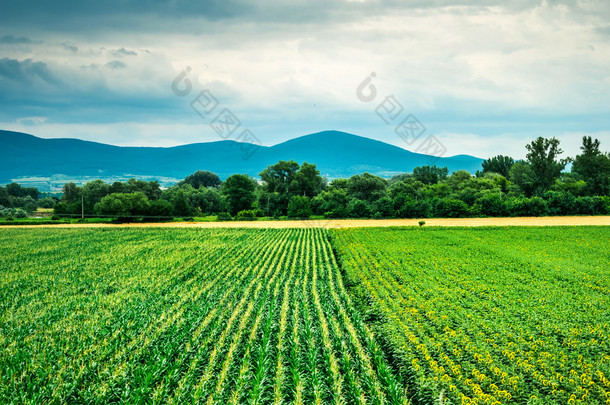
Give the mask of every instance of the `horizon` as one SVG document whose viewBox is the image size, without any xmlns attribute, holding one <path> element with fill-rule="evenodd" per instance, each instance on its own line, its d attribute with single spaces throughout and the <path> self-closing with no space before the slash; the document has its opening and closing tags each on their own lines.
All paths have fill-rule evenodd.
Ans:
<svg viewBox="0 0 610 405">
<path fill-rule="evenodd" d="M 610 75 L 610 24 L 610 8 L 601 0 L 578 3 L 565 0 L 528 2 L 493 2 L 484 6 L 461 0 L 443 0 L 434 5 L 415 2 L 400 4 L 390 0 L 342 0 L 284 3 L 271 0 L 232 0 L 214 4 L 182 0 L 169 4 L 153 0 L 143 13 L 137 2 L 113 1 L 103 5 L 72 2 L 62 9 L 42 0 L 0 4 L 0 128 L 48 138 L 73 138 L 121 146 L 167 147 L 242 137 L 267 147 L 331 127 L 418 153 L 430 136 L 445 156 L 466 155 L 488 157 L 504 154 L 523 160 L 526 144 L 539 136 L 560 139 L 564 157 L 577 155 L 584 134 L 599 139 L 603 150 L 610 150 Z M 237 124 L 225 132 L 215 122 Z"/>
</svg>

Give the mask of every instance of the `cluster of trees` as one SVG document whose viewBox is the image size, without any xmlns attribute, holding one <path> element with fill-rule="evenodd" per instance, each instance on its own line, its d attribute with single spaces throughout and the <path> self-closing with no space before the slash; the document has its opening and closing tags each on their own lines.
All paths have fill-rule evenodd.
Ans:
<svg viewBox="0 0 610 405">
<path fill-rule="evenodd" d="M 321 175 L 315 164 L 281 161 L 268 167 L 259 174 L 260 181 L 243 174 L 231 175 L 223 183 L 217 175 L 208 171 L 198 171 L 172 187 L 162 190 L 156 181 L 131 180 L 109 184 L 97 180 L 78 187 L 73 183 L 65 184 L 60 202 L 50 199 L 37 200 L 38 191 L 12 184 L 0 189 L 0 205 L 13 208 L 18 204 L 32 208 L 42 202 L 53 205 L 57 215 L 113 216 L 118 217 L 188 217 L 204 215 L 218 215 L 223 218 L 237 217 L 245 219 L 263 216 L 305 218 L 315 215 L 331 218 L 405 218 L 495 216 L 583 215 L 610 214 L 610 155 L 600 152 L 600 142 L 584 136 L 581 154 L 572 159 L 560 159 L 562 152 L 557 139 L 538 138 L 526 146 L 528 152 L 523 162 L 501 155 L 486 160 L 474 176 L 464 170 L 449 174 L 447 168 L 432 166 L 416 167 L 412 173 L 395 176 L 388 180 L 368 173 L 328 182 Z M 572 164 L 570 172 L 564 171 L 568 163 Z"/>
<path fill-rule="evenodd" d="M 58 199 L 50 197 L 40 198 L 44 195 L 33 187 L 23 187 L 17 183 L 12 183 L 5 186 L 0 186 L 0 217 L 8 217 L 21 218 L 25 217 L 40 207 L 45 208 L 51 208 L 57 203 Z"/>
</svg>

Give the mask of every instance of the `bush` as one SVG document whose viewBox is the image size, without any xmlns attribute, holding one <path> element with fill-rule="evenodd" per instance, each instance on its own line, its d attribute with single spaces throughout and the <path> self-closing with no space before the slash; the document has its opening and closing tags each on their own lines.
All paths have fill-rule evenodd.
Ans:
<svg viewBox="0 0 610 405">
<path fill-rule="evenodd" d="M 507 206 L 505 201 L 500 194 L 496 193 L 491 193 L 484 196 L 476 200 L 476 203 L 479 204 L 481 214 L 494 217 L 499 217 L 508 215 L 508 211 Z"/>
<path fill-rule="evenodd" d="M 579 197 L 574 200 L 574 208 L 575 214 L 584 215 L 597 215 L 606 214 L 606 204 L 603 197 L 597 196 L 593 197 Z"/>
<path fill-rule="evenodd" d="M 237 213 L 236 219 L 239 220 L 255 220 L 256 218 L 256 211 L 254 210 L 242 210 Z"/>
<path fill-rule="evenodd" d="M 514 198 L 509 200 L 509 204 L 510 210 L 512 216 L 541 216 L 546 215 L 548 211 L 546 201 L 539 197 L 535 197 L 529 198 L 521 197 L 523 198 Z"/>
<path fill-rule="evenodd" d="M 231 215 L 227 212 L 221 212 L 217 214 L 217 220 L 220 221 L 229 221 L 232 219 Z"/>
<path fill-rule="evenodd" d="M 57 215 L 53 215 L 51 218 L 51 220 L 56 221 L 57 221 L 61 218 Z"/>
<path fill-rule="evenodd" d="M 444 199 L 437 199 L 434 207 L 435 217 L 448 218 L 456 218 L 465 217 L 469 215 L 469 208 L 467 204 L 460 200 L 455 199 L 451 198 L 446 198 Z"/>
<path fill-rule="evenodd" d="M 19 219 L 26 218 L 27 218 L 28 215 L 27 214 L 24 210 L 17 208 L 14 213 L 14 217 Z"/>
</svg>

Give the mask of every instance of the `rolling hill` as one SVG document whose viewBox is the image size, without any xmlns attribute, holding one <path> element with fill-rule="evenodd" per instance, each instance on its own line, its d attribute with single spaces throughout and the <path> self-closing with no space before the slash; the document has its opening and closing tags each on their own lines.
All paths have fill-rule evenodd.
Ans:
<svg viewBox="0 0 610 405">
<path fill-rule="evenodd" d="M 385 177 L 400 173 L 412 171 L 414 167 L 432 164 L 448 167 L 450 172 L 463 169 L 473 173 L 480 168 L 482 159 L 467 155 L 440 158 L 416 153 L 382 142 L 355 135 L 337 131 L 326 131 L 303 136 L 272 146 L 262 146 L 252 149 L 252 145 L 229 140 L 191 144 L 174 147 L 122 147 L 75 139 L 46 139 L 23 133 L 0 130 L 0 183 L 7 183 L 13 179 L 27 177 L 46 177 L 61 175 L 74 177 L 151 176 L 182 178 L 197 170 L 209 170 L 215 172 L 223 179 L 234 173 L 243 173 L 255 176 L 268 165 L 273 164 L 280 160 L 294 160 L 300 163 L 304 161 L 317 164 L 321 174 L 329 178 L 346 177 L 367 171 Z"/>
</svg>

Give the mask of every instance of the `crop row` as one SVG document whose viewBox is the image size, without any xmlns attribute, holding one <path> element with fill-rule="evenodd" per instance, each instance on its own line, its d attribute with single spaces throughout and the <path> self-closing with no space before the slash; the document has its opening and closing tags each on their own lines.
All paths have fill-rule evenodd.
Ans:
<svg viewBox="0 0 610 405">
<path fill-rule="evenodd" d="M 517 403 L 539 404 L 610 403 L 610 318 L 609 305 L 610 231 L 604 227 L 572 228 L 411 229 L 356 229 L 334 230 L 331 235 L 350 289 L 381 339 L 401 365 L 401 373 L 418 403 L 442 402 L 490 404 Z"/>
<path fill-rule="evenodd" d="M 372 404 L 407 403 L 405 388 L 389 367 L 376 339 L 356 311 L 346 291 L 325 230 L 305 229 L 234 230 L 156 229 L 4 230 L 0 235 L 0 348 L 0 403 L 103 403 L 116 402 L 237 404 L 295 403 Z"/>
</svg>

